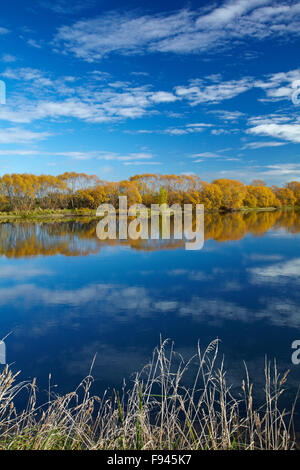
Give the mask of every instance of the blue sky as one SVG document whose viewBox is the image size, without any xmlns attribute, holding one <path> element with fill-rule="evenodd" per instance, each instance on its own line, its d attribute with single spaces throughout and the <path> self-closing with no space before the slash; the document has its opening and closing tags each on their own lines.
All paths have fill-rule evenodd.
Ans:
<svg viewBox="0 0 300 470">
<path fill-rule="evenodd" d="M 300 72 L 299 59 L 300 37 L 300 1 L 239 0 L 216 2 L 167 0 L 160 2 L 89 0 L 85 1 L 49 0 L 12 0 L 1 5 L 0 32 L 1 79 L 6 84 L 6 104 L 0 104 L 0 173 L 23 172 L 59 174 L 65 171 L 87 172 L 108 180 L 120 180 L 138 173 L 194 173 L 209 181 L 217 177 L 240 179 L 246 183 L 255 178 L 262 178 L 270 184 L 282 184 L 287 181 L 300 180 Z"/>
</svg>

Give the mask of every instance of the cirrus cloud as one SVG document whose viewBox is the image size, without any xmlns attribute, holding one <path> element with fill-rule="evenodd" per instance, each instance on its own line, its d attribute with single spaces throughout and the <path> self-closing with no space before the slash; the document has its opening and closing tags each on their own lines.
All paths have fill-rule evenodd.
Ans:
<svg viewBox="0 0 300 470">
<path fill-rule="evenodd" d="M 70 25 L 64 25 L 59 28 L 54 40 L 57 51 L 68 52 L 89 62 L 100 60 L 111 53 L 115 53 L 123 55 L 168 52 L 185 54 L 190 53 L 201 53 L 236 43 L 251 38 L 259 40 L 286 35 L 299 35 L 300 27 L 300 6 L 298 2 L 292 1 L 283 2 L 266 0 L 227 0 L 219 6 L 212 5 L 209 12 L 205 9 L 184 9 L 171 13 L 166 13 L 139 15 L 134 12 L 121 13 L 114 11 L 104 14 L 96 18 L 80 20 Z"/>
</svg>

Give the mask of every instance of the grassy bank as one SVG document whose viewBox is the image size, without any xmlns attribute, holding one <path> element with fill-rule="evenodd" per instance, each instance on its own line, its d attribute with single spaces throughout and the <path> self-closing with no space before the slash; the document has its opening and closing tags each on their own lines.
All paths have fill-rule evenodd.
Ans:
<svg viewBox="0 0 300 470">
<path fill-rule="evenodd" d="M 43 219 L 47 218 L 60 219 L 64 219 L 67 217 L 83 217 L 98 218 L 96 215 L 96 210 L 86 209 L 57 209 L 59 210 L 51 209 L 38 209 L 40 208 L 30 211 L 18 211 L 0 212 L 0 219 Z M 240 209 L 227 211 L 215 209 L 216 210 L 210 210 L 204 211 L 207 213 L 218 213 L 222 214 L 226 213 L 251 212 L 262 212 L 266 211 L 287 210 L 291 210 L 295 208 L 291 206 L 286 206 L 278 208 L 273 207 L 257 208 L 241 207 Z M 152 215 L 151 214 L 151 209 L 148 209 L 148 216 Z M 116 214 L 120 213 L 118 209 L 116 209 Z M 154 211 L 155 215 L 158 211 Z M 295 209 L 300 209 L 296 207 Z"/>
<path fill-rule="evenodd" d="M 288 412 L 280 410 L 279 400 L 284 391 L 287 375 L 280 375 L 275 365 L 265 364 L 265 400 L 258 408 L 254 409 L 253 388 L 246 368 L 245 379 L 241 384 L 239 398 L 234 397 L 227 381 L 222 361 L 217 367 L 218 343 L 215 339 L 202 354 L 199 348 L 195 356 L 186 362 L 171 349 L 166 350 L 166 342 L 154 351 L 152 362 L 136 375 L 131 388 L 120 395 L 116 392 L 99 397 L 92 396 L 91 389 L 93 380 L 90 374 L 75 391 L 64 396 L 54 396 L 49 392 L 49 400 L 44 406 L 36 407 L 36 383 L 17 383 L 17 377 L 6 367 L 0 376 L 0 449 L 83 449 L 170 450 L 201 450 L 236 449 L 248 450 L 261 449 L 284 450 L 296 448 L 293 432 L 293 409 Z M 14 404 L 17 395 L 25 390 L 29 393 L 28 405 L 23 412 L 18 412 Z M 191 369 L 195 370 L 194 381 L 188 388 L 184 385 L 186 372 Z"/>
<path fill-rule="evenodd" d="M 0 212 L 0 219 L 41 219 L 50 217 L 59 219 L 69 217 L 78 217 L 83 216 L 96 217 L 96 211 L 87 209 L 76 209 L 72 210 L 68 209 L 60 209 L 56 210 L 52 209 L 36 209 L 31 211 L 18 211 Z"/>
</svg>

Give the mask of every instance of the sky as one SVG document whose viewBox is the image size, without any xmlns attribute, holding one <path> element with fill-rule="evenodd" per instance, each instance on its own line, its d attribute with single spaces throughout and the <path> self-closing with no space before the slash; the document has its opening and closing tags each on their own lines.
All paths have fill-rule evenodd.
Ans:
<svg viewBox="0 0 300 470">
<path fill-rule="evenodd" d="M 264 179 L 267 183 L 281 185 L 288 181 L 300 180 L 300 66 L 299 61 L 300 39 L 300 2 L 293 0 L 280 1 L 262 0 L 189 1 L 169 0 L 148 2 L 129 0 L 11 0 L 1 4 L 0 23 L 0 85 L 6 87 L 6 100 L 0 104 L 0 174 L 11 173 L 57 174 L 72 171 L 94 174 L 105 180 L 118 181 L 136 174 L 151 173 L 174 174 L 195 174 L 208 181 L 218 178 L 232 178 L 248 183 L 257 178 Z"/>
</svg>

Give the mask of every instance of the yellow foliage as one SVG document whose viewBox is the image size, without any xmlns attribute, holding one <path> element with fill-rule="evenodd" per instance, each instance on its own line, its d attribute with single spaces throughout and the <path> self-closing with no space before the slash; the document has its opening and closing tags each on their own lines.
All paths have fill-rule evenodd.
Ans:
<svg viewBox="0 0 300 470">
<path fill-rule="evenodd" d="M 270 188 L 261 180 L 254 180 L 251 185 L 246 186 L 240 181 L 228 179 L 217 179 L 210 183 L 205 182 L 195 175 L 166 175 L 149 173 L 135 176 L 120 182 L 108 182 L 100 180 L 96 175 L 87 175 L 83 173 L 66 172 L 61 175 L 55 176 L 50 175 L 14 174 L 6 174 L 0 178 L 0 210 L 28 211 L 38 207 L 45 209 L 76 209 L 84 208 L 95 209 L 104 202 L 112 203 L 117 208 L 119 195 L 126 195 L 128 204 L 142 203 L 149 206 L 160 201 L 162 193 L 170 205 L 177 204 L 204 204 L 206 211 L 217 210 L 234 211 L 245 207 L 258 208 L 300 205 L 300 183 L 293 181 L 289 183 L 283 188 L 274 187 Z"/>
</svg>

